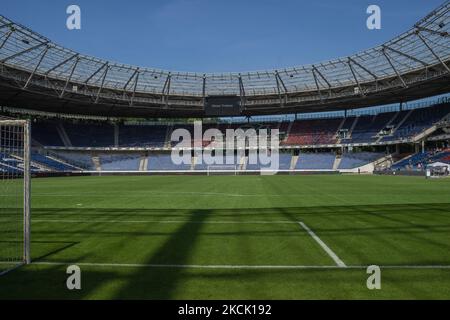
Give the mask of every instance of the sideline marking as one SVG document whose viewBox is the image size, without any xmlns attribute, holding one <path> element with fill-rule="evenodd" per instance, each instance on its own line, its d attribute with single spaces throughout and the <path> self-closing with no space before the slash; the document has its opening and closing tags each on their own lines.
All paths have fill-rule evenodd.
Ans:
<svg viewBox="0 0 450 320">
<path fill-rule="evenodd" d="M 347 267 L 343 261 L 322 241 L 311 229 L 302 222 L 298 222 L 303 229 L 307 231 L 312 238 L 321 246 L 324 250 L 335 262 L 338 267 L 342 267 L 343 268 Z"/>
</svg>

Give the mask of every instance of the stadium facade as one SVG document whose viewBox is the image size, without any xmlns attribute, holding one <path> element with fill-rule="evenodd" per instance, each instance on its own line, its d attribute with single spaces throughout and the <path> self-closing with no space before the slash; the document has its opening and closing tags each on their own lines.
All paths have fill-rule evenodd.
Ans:
<svg viewBox="0 0 450 320">
<path fill-rule="evenodd" d="M 123 65 L 84 55 L 62 47 L 26 27 L 0 16 L 0 103 L 3 115 L 34 118 L 32 169 L 35 173 L 127 171 L 138 172 L 208 172 L 208 167 L 198 161 L 195 145 L 190 146 L 191 162 L 182 166 L 175 166 L 169 159 L 175 143 L 170 138 L 173 131 L 181 127 L 192 133 L 193 124 L 169 118 L 209 118 L 204 130 L 214 127 L 222 131 L 229 129 L 257 129 L 280 130 L 280 172 L 369 172 L 393 169 L 404 171 L 421 171 L 431 162 L 450 163 L 450 103 L 446 96 L 431 100 L 426 107 L 410 108 L 409 101 L 450 93 L 450 46 L 449 35 L 450 5 L 448 1 L 415 24 L 413 28 L 380 46 L 346 57 L 311 65 L 268 71 L 210 74 L 168 71 Z M 223 117 L 293 114 L 347 110 L 380 105 L 399 102 L 399 107 L 389 112 L 299 120 L 231 123 L 223 121 Z M 233 170 L 240 172 L 260 172 L 262 164 L 248 164 L 248 147 L 245 152 L 232 155 L 235 166 Z M 1 171 L 21 170 L 21 158 L 13 154 L 1 154 Z M 224 147 L 211 140 L 201 140 L 201 149 L 218 149 Z M 136 118 L 166 118 L 164 122 L 137 121 Z"/>
</svg>

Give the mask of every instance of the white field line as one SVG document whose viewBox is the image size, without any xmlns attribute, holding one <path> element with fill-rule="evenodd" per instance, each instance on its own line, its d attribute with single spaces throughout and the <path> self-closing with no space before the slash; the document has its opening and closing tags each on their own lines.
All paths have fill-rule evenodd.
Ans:
<svg viewBox="0 0 450 320">
<path fill-rule="evenodd" d="M 328 270 L 338 269 L 342 270 L 349 269 L 367 269 L 370 265 L 351 265 L 344 268 L 336 265 L 205 265 L 183 264 L 151 264 L 129 263 L 105 263 L 83 262 L 62 262 L 42 261 L 32 262 L 33 265 L 63 266 L 74 265 L 92 267 L 103 267 L 126 268 L 176 268 L 209 269 L 307 269 Z M 382 269 L 428 269 L 433 270 L 446 269 L 450 269 L 450 265 L 378 265 Z M 8 263 L 6 262 L 0 262 L 0 265 Z"/>
<path fill-rule="evenodd" d="M 310 236 L 321 246 L 324 250 L 335 262 L 338 267 L 342 267 L 343 268 L 347 267 L 345 263 L 324 243 L 311 229 L 302 222 L 298 222 L 303 229 L 307 231 Z"/>
<path fill-rule="evenodd" d="M 32 219 L 32 222 L 42 223 L 46 222 L 53 223 L 126 223 L 133 224 L 154 223 L 173 224 L 173 223 L 180 224 L 178 223 L 201 224 L 295 224 L 298 222 L 286 220 L 280 221 L 200 221 L 178 220 L 91 220 L 82 220 L 60 219 Z"/>
</svg>

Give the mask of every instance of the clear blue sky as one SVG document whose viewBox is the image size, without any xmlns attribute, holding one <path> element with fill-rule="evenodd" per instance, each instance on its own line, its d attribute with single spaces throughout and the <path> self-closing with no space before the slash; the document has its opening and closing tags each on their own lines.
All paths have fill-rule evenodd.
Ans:
<svg viewBox="0 0 450 320">
<path fill-rule="evenodd" d="M 229 71 L 246 71 L 278 68 L 317 62 L 350 54 L 379 44 L 409 29 L 416 21 L 441 4 L 443 0 L 257 0 L 130 0 L 126 1 L 112 0 L 2 0 L 0 14 L 27 26 L 62 45 L 83 53 L 119 62 L 135 65 L 182 71 L 216 72 Z M 82 12 L 82 30 L 69 31 L 66 27 L 66 7 L 71 4 L 80 5 Z M 366 28 L 366 10 L 369 4 L 378 4 L 382 11 L 382 30 L 371 31 Z"/>
</svg>

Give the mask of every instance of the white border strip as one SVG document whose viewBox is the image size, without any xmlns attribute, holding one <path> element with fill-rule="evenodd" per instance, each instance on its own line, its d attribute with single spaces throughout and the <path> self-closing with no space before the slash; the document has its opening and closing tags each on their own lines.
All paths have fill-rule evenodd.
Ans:
<svg viewBox="0 0 450 320">
<path fill-rule="evenodd" d="M 342 267 L 343 268 L 347 267 L 345 263 L 324 243 L 311 229 L 302 222 L 298 222 L 303 229 L 307 231 L 312 238 L 321 246 L 324 250 L 335 262 L 338 267 Z"/>
</svg>

